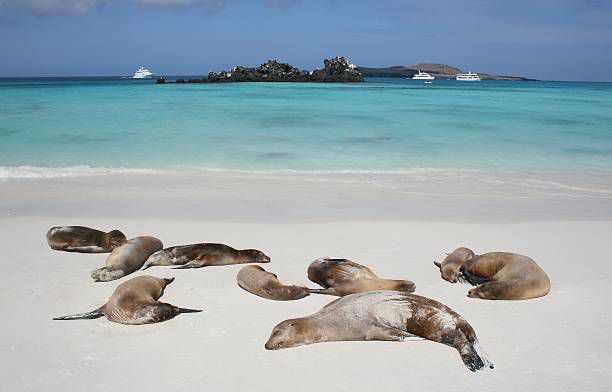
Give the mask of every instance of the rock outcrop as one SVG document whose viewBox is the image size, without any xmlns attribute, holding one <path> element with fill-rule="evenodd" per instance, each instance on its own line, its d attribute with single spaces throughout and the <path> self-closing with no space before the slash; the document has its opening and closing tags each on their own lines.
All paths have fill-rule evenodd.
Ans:
<svg viewBox="0 0 612 392">
<path fill-rule="evenodd" d="M 324 60 L 324 68 L 315 70 L 310 72 L 301 70 L 286 63 L 281 63 L 275 60 L 270 60 L 256 68 L 237 66 L 228 71 L 214 72 L 210 72 L 206 78 L 196 79 L 177 79 L 174 83 L 213 83 L 236 82 L 313 82 L 336 83 L 354 83 L 363 81 L 363 77 L 355 65 L 351 64 L 345 57 L 337 57 L 336 58 Z M 158 84 L 172 83 L 162 77 L 157 80 Z"/>
</svg>

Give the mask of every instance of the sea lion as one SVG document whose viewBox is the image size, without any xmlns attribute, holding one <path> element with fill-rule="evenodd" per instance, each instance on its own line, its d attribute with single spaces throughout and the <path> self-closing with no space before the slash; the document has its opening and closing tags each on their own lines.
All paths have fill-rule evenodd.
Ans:
<svg viewBox="0 0 612 392">
<path fill-rule="evenodd" d="M 122 245 L 113 250 L 106 260 L 105 266 L 90 273 L 95 282 L 108 281 L 118 279 L 135 271 L 140 269 L 149 256 L 155 252 L 163 248 L 162 242 L 158 238 L 147 236 L 141 236 L 129 240 Z"/>
<path fill-rule="evenodd" d="M 159 278 L 151 276 L 140 276 L 131 279 L 117 286 L 107 303 L 95 310 L 89 312 L 60 317 L 52 318 L 57 320 L 95 319 L 104 316 L 110 321 L 123 324 L 134 325 L 157 323 L 171 319 L 181 313 L 202 312 L 200 310 L 180 308 L 170 304 L 159 302 L 158 299 L 162 296 L 167 285 L 173 282 L 175 278 Z"/>
<path fill-rule="evenodd" d="M 364 341 L 369 340 L 402 341 L 408 338 L 420 337 L 453 347 L 458 351 L 465 365 L 473 372 L 487 366 L 493 369 L 493 364 L 489 361 L 480 348 L 474 330 L 465 319 L 448 307 L 432 299 L 412 294 L 395 291 L 375 291 L 349 295 L 335 300 L 313 315 L 284 321 L 275 326 L 265 346 L 267 350 L 273 350 L 329 341 Z"/>
<path fill-rule="evenodd" d="M 69 252 L 94 253 L 106 253 L 110 252 L 115 248 L 123 244 L 126 240 L 125 234 L 118 230 L 113 230 L 107 233 L 102 231 L 87 227 L 81 226 L 61 226 L 59 227 L 52 227 L 46 234 L 47 241 L 51 249 Z"/>
<path fill-rule="evenodd" d="M 454 284 L 459 280 L 464 280 L 477 287 L 468 291 L 468 297 L 486 299 L 520 300 L 545 296 L 550 291 L 550 281 L 548 276 L 536 262 L 530 258 L 519 254 L 504 252 L 493 252 L 480 255 L 475 255 L 473 251 L 463 246 L 450 253 L 441 263 L 435 263 L 440 269 L 442 278 Z"/>
<path fill-rule="evenodd" d="M 210 243 L 194 244 L 170 247 L 159 251 L 150 256 L 145 264 L 144 269 L 154 266 L 179 266 L 175 269 L 199 268 L 207 266 L 215 266 L 239 264 L 254 263 L 266 263 L 270 262 L 270 258 L 261 251 L 254 249 L 248 249 L 238 250 L 224 244 Z"/>
<path fill-rule="evenodd" d="M 309 280 L 325 288 L 317 290 L 312 289 L 310 293 L 324 294 L 342 296 L 361 292 L 381 290 L 392 290 L 406 292 L 414 292 L 416 287 L 415 283 L 407 280 L 401 280 L 381 279 L 371 270 L 367 267 L 346 259 L 320 258 L 311 263 L 307 271 Z"/>
<path fill-rule="evenodd" d="M 256 295 L 267 299 L 280 301 L 295 300 L 303 298 L 310 294 L 309 289 L 305 287 L 283 285 L 278 279 L 276 275 L 270 272 L 266 271 L 261 267 L 256 265 L 247 265 L 241 269 L 237 275 L 237 282 L 240 287 L 249 292 Z"/>
</svg>

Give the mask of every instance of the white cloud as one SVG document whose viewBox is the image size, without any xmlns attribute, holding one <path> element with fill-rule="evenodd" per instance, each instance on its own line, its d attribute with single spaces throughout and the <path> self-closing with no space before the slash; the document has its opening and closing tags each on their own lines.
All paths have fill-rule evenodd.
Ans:
<svg viewBox="0 0 612 392">
<path fill-rule="evenodd" d="M 82 14 L 91 10 L 101 4 L 112 1 L 110 0 L 0 0 L 0 10 L 5 9 L 12 9 L 23 10 L 38 15 L 61 14 Z M 226 0 L 129 0 L 127 1 L 145 6 L 168 7 L 202 6 L 212 11 L 216 11 L 222 9 Z"/>
<path fill-rule="evenodd" d="M 201 5 L 212 8 L 223 8 L 225 1 L 223 0 L 129 0 L 135 3 L 152 6 L 182 6 Z"/>
<path fill-rule="evenodd" d="M 64 14 L 83 14 L 93 9 L 102 4 L 113 1 L 120 2 L 129 2 L 147 7 L 177 7 L 200 6 L 211 12 L 222 10 L 229 0 L 0 0 L 0 12 L 4 9 L 24 10 L 37 15 Z M 263 4 L 272 7 L 289 7 L 303 1 L 301 0 L 258 0 Z"/>
<path fill-rule="evenodd" d="M 39 15 L 43 15 L 57 13 L 64 13 L 77 14 L 84 13 L 108 0 L 0 0 L 0 8 L 7 8 L 24 9 L 32 13 Z"/>
</svg>

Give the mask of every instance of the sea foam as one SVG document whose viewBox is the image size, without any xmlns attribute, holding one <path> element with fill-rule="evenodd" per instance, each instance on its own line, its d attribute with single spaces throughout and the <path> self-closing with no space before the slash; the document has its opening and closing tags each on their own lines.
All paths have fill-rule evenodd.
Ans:
<svg viewBox="0 0 612 392">
<path fill-rule="evenodd" d="M 29 179 L 52 178 L 74 177 L 95 175 L 104 174 L 118 174 L 122 173 L 131 174 L 142 174 L 155 173 L 157 170 L 149 169 L 93 167 L 83 165 L 79 166 L 61 167 L 45 167 L 29 166 L 0 166 L 0 179 Z"/>
</svg>

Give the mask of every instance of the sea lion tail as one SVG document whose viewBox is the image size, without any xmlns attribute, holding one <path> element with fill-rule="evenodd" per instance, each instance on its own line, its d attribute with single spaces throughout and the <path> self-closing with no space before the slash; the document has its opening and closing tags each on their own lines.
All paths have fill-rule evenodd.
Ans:
<svg viewBox="0 0 612 392">
<path fill-rule="evenodd" d="M 95 310 L 88 312 L 70 315 L 58 317 L 53 318 L 53 320 L 67 320 L 90 319 L 96 319 L 101 317 L 105 315 L 104 314 L 103 310 L 104 306 L 101 307 Z"/>
</svg>

